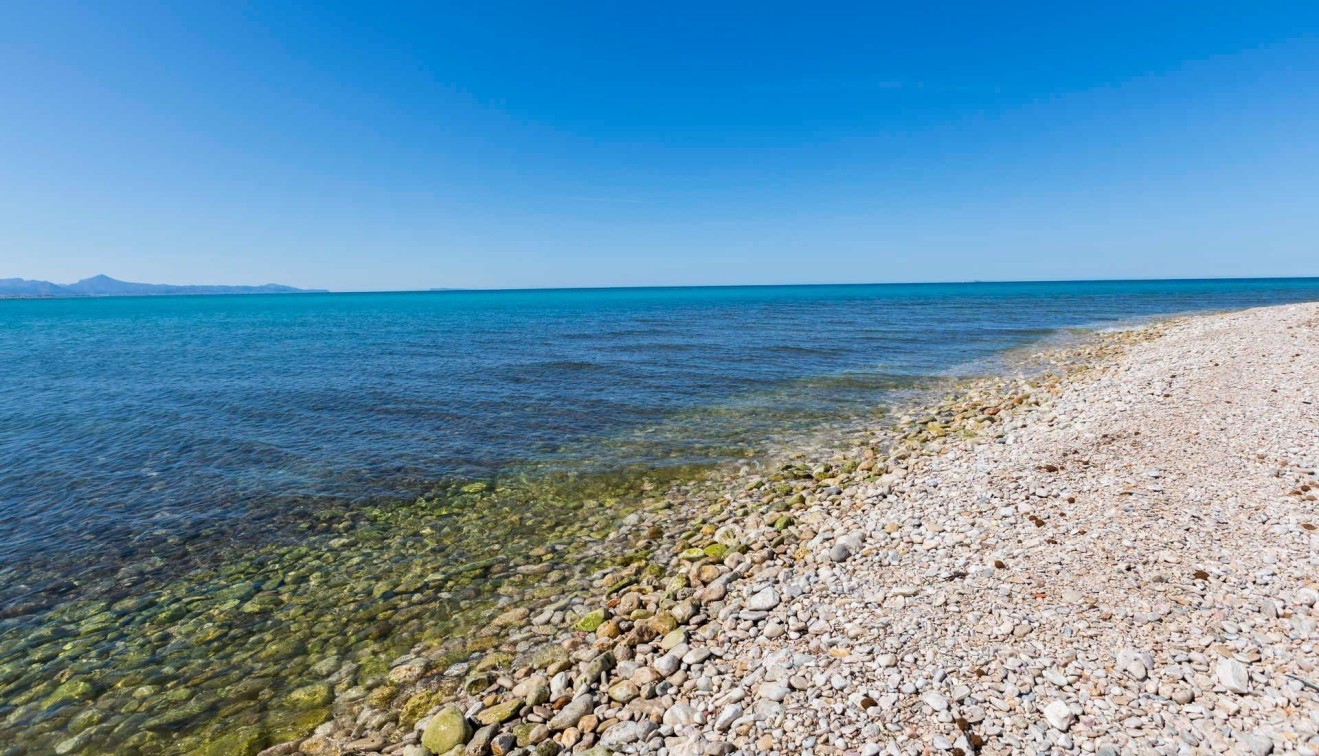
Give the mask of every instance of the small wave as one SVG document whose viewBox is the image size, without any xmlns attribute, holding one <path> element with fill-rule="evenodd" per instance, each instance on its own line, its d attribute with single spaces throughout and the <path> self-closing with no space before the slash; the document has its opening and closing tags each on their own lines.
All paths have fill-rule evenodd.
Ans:
<svg viewBox="0 0 1319 756">
<path fill-rule="evenodd" d="M 844 354 L 847 350 L 839 348 L 785 344 L 766 347 L 760 350 L 764 353 L 787 355 L 803 355 L 829 357 Z"/>
<path fill-rule="evenodd" d="M 849 373 L 814 377 L 800 380 L 800 385 L 808 387 L 836 389 L 881 390 L 909 387 L 915 382 L 911 376 L 887 373 Z"/>
<path fill-rule="evenodd" d="M 607 369 L 609 367 L 595 362 L 576 360 L 551 360 L 553 361 L 538 362 L 525 366 L 530 370 L 548 370 L 570 372 L 581 372 Z"/>
</svg>

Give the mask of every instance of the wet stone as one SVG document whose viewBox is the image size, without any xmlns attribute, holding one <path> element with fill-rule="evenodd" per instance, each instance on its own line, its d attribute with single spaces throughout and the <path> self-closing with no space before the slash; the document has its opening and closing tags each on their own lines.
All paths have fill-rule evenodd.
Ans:
<svg viewBox="0 0 1319 756">
<path fill-rule="evenodd" d="M 472 735 L 472 730 L 462 712 L 454 707 L 447 707 L 435 715 L 427 724 L 422 734 L 421 743 L 430 751 L 437 754 L 443 754 L 456 747 L 466 744 Z"/>
</svg>

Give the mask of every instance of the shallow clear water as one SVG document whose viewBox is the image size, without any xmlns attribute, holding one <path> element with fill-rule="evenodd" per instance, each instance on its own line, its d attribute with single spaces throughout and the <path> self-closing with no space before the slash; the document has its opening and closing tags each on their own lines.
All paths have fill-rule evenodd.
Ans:
<svg viewBox="0 0 1319 756">
<path fill-rule="evenodd" d="M 1265 280 L 576 290 L 259 297 L 126 298 L 0 301 L 0 568 L 56 552 L 74 568 L 109 557 L 141 537 L 186 532 L 213 520 L 249 520 L 288 497 L 366 500 L 413 495 L 441 478 L 482 478 L 527 462 L 599 467 L 704 462 L 798 424 L 867 408 L 884 388 L 1035 339 L 1050 330 L 1178 311 L 1290 301 L 1319 296 L 1316 280 Z"/>
<path fill-rule="evenodd" d="M 419 548 L 429 571 L 490 556 L 466 532 L 496 527 L 525 552 L 552 538 L 590 538 L 591 527 L 573 524 L 586 496 L 504 483 L 570 479 L 590 488 L 593 475 L 671 469 L 675 474 L 758 450 L 822 426 L 873 417 L 892 393 L 1063 330 L 1164 314 L 1319 299 L 1319 279 L 1248 280 L 636 289 L 0 301 L 0 693 L 19 691 L 34 668 L 54 685 L 70 667 L 67 657 L 24 637 L 35 628 L 62 627 L 85 641 L 81 653 L 111 659 L 124 653 L 123 631 L 202 620 L 173 610 L 174 599 L 199 607 L 197 596 L 222 594 L 264 558 L 284 570 L 330 573 L 346 591 L 363 579 L 407 584 Z M 259 606 L 234 621 L 226 599 L 207 609 L 206 622 L 235 622 L 232 641 L 203 649 L 212 666 L 143 685 L 181 691 L 257 665 L 242 643 L 279 641 L 283 619 Z M 78 708 L 45 689 L 16 707 L 0 703 L 0 733 L 74 732 Z M 346 538 L 388 567 L 306 566 L 308 538 Z M 502 481 L 505 497 L 471 499 L 459 510 L 391 508 L 387 503 L 452 492 L 473 481 Z M 474 605 L 500 584 L 488 575 L 459 580 L 448 574 L 445 585 Z M 153 733 L 187 732 L 229 711 L 222 693 L 214 706 Z M 160 666 L 179 644 L 166 638 L 136 660 L 134 674 Z M 269 686 L 283 689 L 313 678 L 296 669 Z M 558 530 L 522 522 L 527 506 L 541 513 Z M 294 604 L 296 581 L 270 589 Z M 364 652 L 356 645 L 332 651 L 335 658 Z M 368 641 L 388 637 L 392 630 L 376 628 Z M 142 752 L 169 750 L 147 739 Z M 107 620 L 100 598 L 118 607 Z"/>
<path fill-rule="evenodd" d="M 529 462 L 611 467 L 708 461 L 801 424 L 861 410 L 883 399 L 875 392 L 1038 338 L 1050 330 L 1163 313 L 1319 298 L 1319 280 L 1281 280 L 693 288 L 3 301 L 0 313 L 0 568 L 54 552 L 75 564 L 111 557 L 137 537 L 184 532 L 215 521 L 252 518 L 287 497 L 365 500 L 416 494 L 440 478 L 484 478 Z"/>
</svg>

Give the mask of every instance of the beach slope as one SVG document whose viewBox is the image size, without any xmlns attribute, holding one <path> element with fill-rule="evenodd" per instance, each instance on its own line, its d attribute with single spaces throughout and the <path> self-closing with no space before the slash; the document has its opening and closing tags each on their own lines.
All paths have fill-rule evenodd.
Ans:
<svg viewBox="0 0 1319 756">
<path fill-rule="evenodd" d="M 778 512 L 712 518 L 705 529 L 732 549 L 687 550 L 670 564 L 681 577 L 665 597 L 614 591 L 593 619 L 559 638 L 547 669 L 524 663 L 441 711 L 374 741 L 416 754 L 431 746 L 551 752 L 857 754 L 1078 752 L 1137 753 L 1319 751 L 1319 657 L 1314 653 L 1319 575 L 1319 304 L 1281 306 L 1183 319 L 1113 336 L 1063 355 L 1053 378 L 987 383 L 893 429 L 887 442 L 859 449 L 851 464 L 816 467 Z M 767 502 L 788 488 L 753 476 L 730 487 L 729 511 L 745 500 Z M 303 745 L 304 752 L 333 747 L 332 726 Z M 657 628 L 645 608 L 652 605 L 666 624 Z"/>
<path fill-rule="evenodd" d="M 778 623 L 801 630 L 798 638 L 757 636 L 717 642 L 721 661 L 703 674 L 720 681 L 707 739 L 728 738 L 748 751 L 799 752 L 813 744 L 863 753 L 924 751 L 924 746 L 1002 753 L 1044 749 L 1172 753 L 1183 747 L 1232 753 L 1311 748 L 1319 714 L 1314 651 L 1319 480 L 1319 306 L 1297 305 L 1186 319 L 1058 390 L 1057 395 L 1009 424 L 998 443 L 973 442 L 916 458 L 887 496 L 880 485 L 859 486 L 851 498 L 864 504 L 829 513 L 819 529 L 861 545 L 851 559 L 822 541 L 805 558 L 762 570 L 746 582 L 748 596 L 770 587 L 783 598 L 756 626 Z M 780 698 L 780 726 L 761 729 L 754 712 Z"/>
</svg>

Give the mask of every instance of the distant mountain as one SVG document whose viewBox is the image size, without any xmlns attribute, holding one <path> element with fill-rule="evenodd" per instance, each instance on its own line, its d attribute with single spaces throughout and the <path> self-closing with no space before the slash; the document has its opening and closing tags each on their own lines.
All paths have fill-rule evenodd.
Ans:
<svg viewBox="0 0 1319 756">
<path fill-rule="evenodd" d="M 307 290 L 275 284 L 252 286 L 176 285 L 124 282 L 101 274 L 71 284 L 61 285 L 45 281 L 29 280 L 16 278 L 0 279 L 0 298 L 29 297 L 92 297 L 115 296 L 243 294 L 302 293 L 324 290 Z"/>
<path fill-rule="evenodd" d="M 0 296 L 59 296 L 64 288 L 58 285 L 44 281 L 29 280 L 18 278 L 0 279 Z"/>
</svg>

